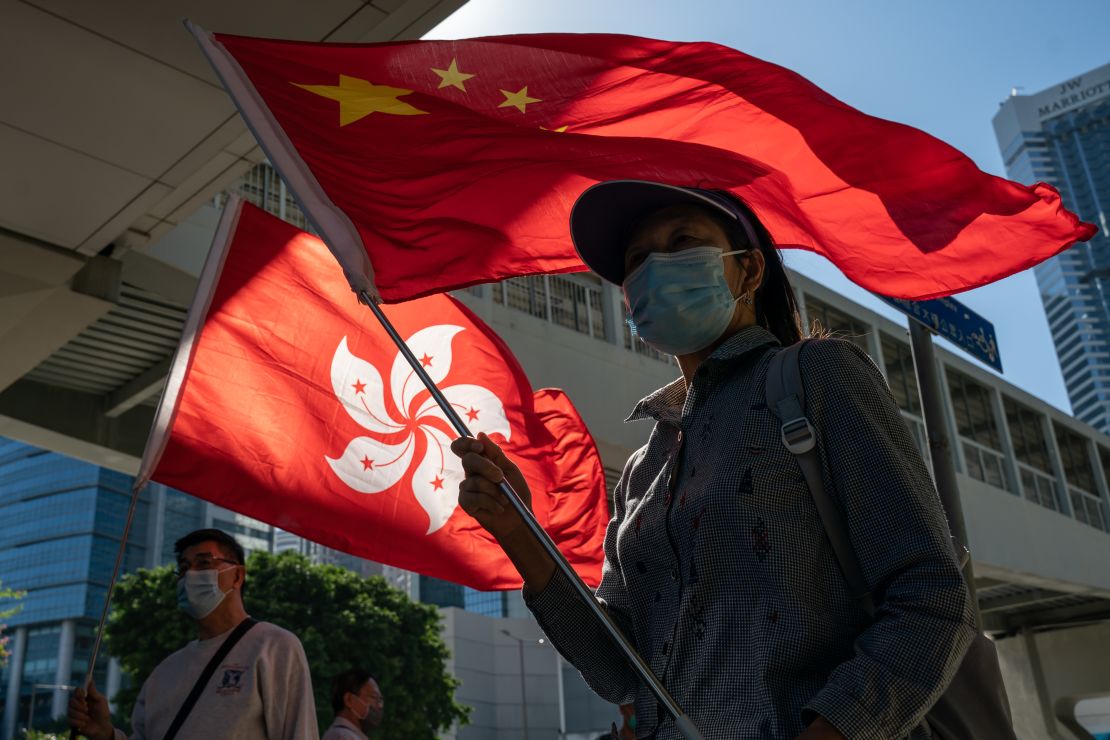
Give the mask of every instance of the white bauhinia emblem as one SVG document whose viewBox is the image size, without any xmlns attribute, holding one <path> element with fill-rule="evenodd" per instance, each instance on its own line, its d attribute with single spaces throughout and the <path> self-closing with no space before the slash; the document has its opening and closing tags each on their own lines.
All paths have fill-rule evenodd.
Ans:
<svg viewBox="0 0 1110 740">
<path fill-rule="evenodd" d="M 410 470 L 413 495 L 429 517 L 428 535 L 445 525 L 457 506 L 458 487 L 463 477 L 461 463 L 449 450 L 451 438 L 445 431 L 452 428 L 443 413 L 400 353 L 394 358 L 389 385 L 394 408 L 401 417 L 396 419 L 386 406 L 384 379 L 374 365 L 350 353 L 345 336 L 337 347 L 331 365 L 331 383 L 335 395 L 351 418 L 369 433 L 352 440 L 339 458 L 325 457 L 337 477 L 356 492 L 376 494 L 398 485 Z M 441 385 L 441 391 L 473 433 L 500 434 L 508 441 L 510 429 L 502 402 L 491 390 L 474 384 Z M 416 331 L 406 342 L 436 385 L 444 383 L 450 373 L 452 358 L 451 341 L 464 327 L 440 324 Z"/>
</svg>

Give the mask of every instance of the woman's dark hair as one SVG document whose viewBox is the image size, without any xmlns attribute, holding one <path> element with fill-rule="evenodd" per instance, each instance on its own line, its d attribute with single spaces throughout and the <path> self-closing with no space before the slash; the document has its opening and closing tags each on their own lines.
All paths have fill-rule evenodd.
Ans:
<svg viewBox="0 0 1110 740">
<path fill-rule="evenodd" d="M 355 668 L 342 672 L 333 678 L 331 686 L 331 702 L 333 711 L 337 716 L 345 707 L 344 699 L 347 693 L 358 695 L 363 686 L 372 678 L 369 673 L 362 669 Z"/>
<path fill-rule="evenodd" d="M 716 191 L 730 199 L 748 219 L 760 244 L 751 245 L 742 225 L 714 209 L 707 208 L 703 210 L 724 230 L 732 250 L 756 248 L 763 254 L 765 264 L 763 278 L 754 295 L 754 307 L 757 323 L 775 335 L 783 346 L 788 346 L 801 340 L 803 336 L 801 317 L 795 294 L 779 252 L 775 246 L 771 235 L 751 210 L 741 201 L 730 193 L 723 191 Z M 740 254 L 735 257 L 741 261 L 745 255 Z"/>
</svg>

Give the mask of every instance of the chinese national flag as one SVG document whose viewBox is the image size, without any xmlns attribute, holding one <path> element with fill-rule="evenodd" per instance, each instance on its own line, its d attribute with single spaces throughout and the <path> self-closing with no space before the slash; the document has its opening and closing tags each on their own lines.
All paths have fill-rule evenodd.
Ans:
<svg viewBox="0 0 1110 740">
<path fill-rule="evenodd" d="M 525 274 L 582 270 L 568 234 L 568 213 L 576 197 L 591 184 L 609 179 L 641 179 L 732 191 L 755 209 L 780 246 L 812 250 L 830 259 L 853 281 L 880 294 L 911 299 L 937 297 L 983 285 L 1036 264 L 1096 232 L 1063 207 L 1058 193 L 1048 185 L 1025 186 L 981 172 L 964 154 L 921 131 L 856 111 L 787 69 L 716 44 L 670 42 L 618 35 L 533 35 L 359 45 L 306 43 L 204 33 L 192 29 L 261 144 L 321 231 L 356 290 L 377 288 L 387 301 L 400 301 L 438 291 Z"/>
<path fill-rule="evenodd" d="M 152 479 L 330 547 L 380 562 L 485 590 L 519 587 L 521 579 L 496 542 L 456 504 L 462 466 L 448 449 L 455 432 L 372 314 L 353 299 L 323 242 L 249 205 L 232 203 L 222 219 L 156 419 L 139 480 Z M 591 436 L 565 394 L 552 388 L 533 393 L 521 367 L 501 339 L 459 302 L 441 295 L 386 308 L 387 316 L 472 431 L 488 433 L 520 467 L 532 490 L 534 514 L 585 581 L 595 587 L 600 578 L 603 533 L 608 519 L 603 470 Z"/>
</svg>

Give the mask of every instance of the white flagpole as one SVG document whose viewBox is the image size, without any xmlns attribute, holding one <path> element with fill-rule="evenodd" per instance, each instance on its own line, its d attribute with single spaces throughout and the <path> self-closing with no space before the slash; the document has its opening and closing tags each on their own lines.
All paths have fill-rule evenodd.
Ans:
<svg viewBox="0 0 1110 740">
<path fill-rule="evenodd" d="M 225 206 L 218 225 L 184 326 L 181 340 L 175 352 L 171 366 L 148 437 L 138 472 L 133 484 L 128 510 L 101 614 L 82 687 L 87 692 L 92 680 L 116 584 L 118 580 L 139 497 L 150 481 L 164 451 L 176 410 L 181 387 L 191 361 L 197 335 L 207 316 L 214 290 L 221 273 L 229 244 L 240 214 L 242 204 L 238 196 L 232 195 Z M 71 727 L 70 740 L 76 740 L 79 731 Z"/>
</svg>

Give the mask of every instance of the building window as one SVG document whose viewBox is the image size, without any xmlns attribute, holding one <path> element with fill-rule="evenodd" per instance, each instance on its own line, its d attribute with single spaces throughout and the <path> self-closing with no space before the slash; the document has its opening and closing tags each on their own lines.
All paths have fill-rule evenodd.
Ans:
<svg viewBox="0 0 1110 740">
<path fill-rule="evenodd" d="M 947 374 L 953 409 L 969 476 L 1005 491 L 1006 485 L 997 424 L 992 408 L 989 388 L 948 367 Z"/>
<path fill-rule="evenodd" d="M 517 310 L 597 339 L 605 340 L 606 330 L 603 306 L 603 288 L 601 279 L 591 273 L 579 273 L 572 275 L 541 275 L 507 279 L 490 285 L 493 302 Z"/>
<path fill-rule="evenodd" d="M 911 349 L 908 344 L 898 341 L 886 334 L 882 334 L 881 343 L 888 383 L 899 406 L 903 411 L 921 417 L 920 397 L 917 384 Z"/>
<path fill-rule="evenodd" d="M 807 294 L 804 298 L 806 312 L 811 325 L 811 334 L 826 331 L 838 338 L 850 341 L 866 352 L 870 353 L 867 337 L 871 330 L 869 325 L 851 316 L 845 312 Z"/>
<path fill-rule="evenodd" d="M 507 591 L 481 591 L 465 588 L 463 593 L 465 610 L 486 615 L 492 617 L 508 617 Z"/>
<path fill-rule="evenodd" d="M 249 202 L 303 230 L 315 233 L 313 229 L 292 194 L 287 189 L 274 168 L 268 163 L 261 163 L 253 168 L 230 190 Z M 217 200 L 217 205 L 222 206 L 227 194 Z"/>
<path fill-rule="evenodd" d="M 1087 440 L 1080 434 L 1054 423 L 1053 426 L 1062 467 L 1067 481 L 1069 498 L 1075 519 L 1080 522 L 1104 531 L 1108 528 L 1102 504 L 1098 496 L 1092 461 L 1088 453 Z"/>
<path fill-rule="evenodd" d="M 450 607 L 465 608 L 464 587 L 460 585 L 425 575 L 419 575 L 419 593 L 421 602 L 442 607 Z"/>
<path fill-rule="evenodd" d="M 1050 462 L 1048 441 L 1045 434 L 1044 415 L 1004 396 L 1003 402 L 1012 444 L 1018 467 L 1022 492 L 1025 498 L 1049 509 L 1059 510 L 1059 490 Z"/>
<path fill-rule="evenodd" d="M 881 337 L 882 352 L 888 384 L 916 443 L 926 463 L 931 469 L 932 463 L 927 437 L 922 417 L 920 398 L 911 350 L 908 344 L 899 341 L 884 333 Z"/>
</svg>

